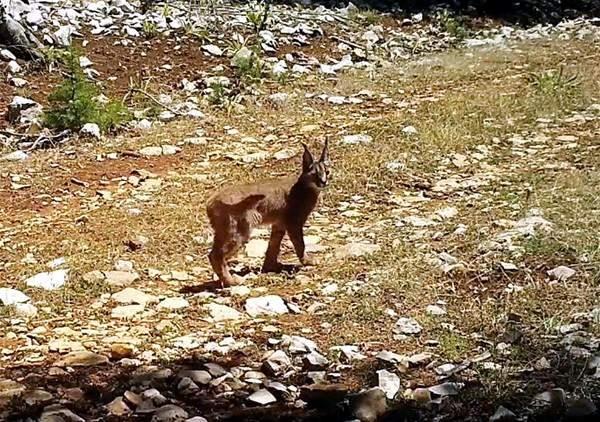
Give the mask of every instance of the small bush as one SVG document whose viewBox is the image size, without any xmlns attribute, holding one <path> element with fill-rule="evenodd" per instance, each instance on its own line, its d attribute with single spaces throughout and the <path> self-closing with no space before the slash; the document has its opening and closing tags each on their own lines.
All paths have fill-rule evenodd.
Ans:
<svg viewBox="0 0 600 422">
<path fill-rule="evenodd" d="M 100 91 L 94 84 L 87 80 L 79 64 L 79 56 L 70 49 L 65 55 L 65 63 L 68 75 L 64 80 L 48 97 L 49 103 L 48 111 L 44 115 L 45 125 L 51 128 L 79 130 L 85 123 L 95 123 L 104 131 L 112 129 L 131 119 L 128 111 L 121 103 L 115 102 L 101 103 L 99 99 Z"/>
<path fill-rule="evenodd" d="M 368 26 L 369 25 L 374 25 L 378 23 L 382 20 L 382 15 L 376 11 L 371 9 L 367 9 L 363 10 L 357 9 L 359 10 L 351 10 L 348 15 L 349 19 L 357 23 Z"/>
<path fill-rule="evenodd" d="M 468 37 L 469 32 L 465 24 L 463 19 L 456 17 L 452 15 L 447 11 L 443 11 L 439 16 L 440 23 L 443 30 L 459 41 L 464 39 Z"/>
<path fill-rule="evenodd" d="M 247 82 L 254 82 L 258 81 L 262 78 L 264 67 L 264 63 L 254 54 L 248 58 L 238 59 L 236 70 L 239 77 Z"/>
<path fill-rule="evenodd" d="M 579 79 L 577 75 L 568 75 L 564 73 L 564 69 L 562 66 L 558 71 L 554 70 L 550 70 L 535 74 L 529 74 L 529 83 L 535 88 L 537 92 L 543 95 L 556 96 L 571 96 L 579 87 Z"/>
<path fill-rule="evenodd" d="M 142 32 L 144 36 L 146 39 L 150 39 L 155 38 L 158 34 L 158 30 L 156 25 L 153 21 L 145 20 L 143 23 L 142 28 Z"/>
</svg>

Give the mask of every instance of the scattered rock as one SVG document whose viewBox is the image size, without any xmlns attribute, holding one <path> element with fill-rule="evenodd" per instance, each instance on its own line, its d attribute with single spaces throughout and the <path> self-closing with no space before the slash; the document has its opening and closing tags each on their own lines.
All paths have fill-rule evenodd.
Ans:
<svg viewBox="0 0 600 422">
<path fill-rule="evenodd" d="M 336 257 L 339 259 L 360 257 L 373 254 L 380 250 L 380 246 L 375 244 L 365 243 L 349 243 L 337 249 L 336 253 Z"/>
<path fill-rule="evenodd" d="M 353 145 L 360 144 L 366 144 L 371 143 L 373 139 L 372 136 L 364 134 L 357 134 L 355 135 L 345 135 L 341 141 L 345 144 Z"/>
<path fill-rule="evenodd" d="M 19 150 L 6 154 L 1 157 L 1 160 L 6 161 L 23 161 L 29 158 L 29 156 L 26 152 Z"/>
<path fill-rule="evenodd" d="M 27 279 L 26 283 L 28 287 L 32 287 L 41 288 L 47 290 L 55 290 L 64 286 L 64 285 L 67 280 L 69 270 L 62 269 L 50 272 L 45 272 L 37 274 L 34 276 Z"/>
<path fill-rule="evenodd" d="M 393 400 L 398 392 L 400 388 L 400 378 L 395 374 L 384 369 L 377 371 L 378 379 L 378 384 L 379 388 L 384 391 L 387 398 Z"/>
<path fill-rule="evenodd" d="M 189 302 L 185 299 L 181 297 L 170 297 L 172 298 L 167 298 L 160 302 L 157 306 L 158 309 L 175 310 L 186 308 L 189 306 Z"/>
<path fill-rule="evenodd" d="M 111 317 L 117 319 L 130 319 L 144 311 L 146 305 L 140 304 L 133 304 L 131 305 L 127 305 L 115 307 L 111 312 Z"/>
<path fill-rule="evenodd" d="M 127 286 L 131 284 L 135 281 L 139 279 L 139 275 L 137 272 L 121 271 L 108 271 L 103 273 L 105 279 L 108 284 L 112 286 L 119 287 L 123 287 Z"/>
<path fill-rule="evenodd" d="M 495 413 L 490 417 L 489 422 L 512 422 L 517 420 L 517 416 L 511 411 L 503 406 L 499 406 Z"/>
<path fill-rule="evenodd" d="M 53 366 L 62 367 L 94 366 L 106 364 L 109 362 L 106 356 L 86 351 L 75 351 L 77 352 L 72 352 L 60 358 L 54 362 Z"/>
<path fill-rule="evenodd" d="M 127 305 L 132 304 L 145 305 L 158 302 L 158 298 L 155 296 L 147 294 L 139 290 L 132 288 L 128 287 L 112 295 L 111 299 L 121 304 Z"/>
<path fill-rule="evenodd" d="M 182 421 L 188 418 L 188 414 L 185 410 L 178 406 L 172 404 L 168 404 L 156 409 L 152 418 L 150 422 L 175 422 Z"/>
<path fill-rule="evenodd" d="M 131 413 L 131 410 L 122 397 L 117 397 L 112 401 L 105 406 L 109 414 L 117 416 L 123 416 L 127 414 Z"/>
<path fill-rule="evenodd" d="M 261 389 L 250 395 L 248 398 L 249 401 L 261 405 L 266 405 L 277 402 L 277 399 L 269 391 L 265 389 Z"/>
<path fill-rule="evenodd" d="M 575 276 L 576 271 L 566 266 L 559 266 L 547 272 L 550 277 L 555 280 L 560 281 L 565 281 L 572 277 L 574 274 Z"/>
<path fill-rule="evenodd" d="M 2 287 L 0 290 L 0 301 L 2 304 L 7 306 L 22 303 L 27 303 L 30 299 L 29 297 L 20 291 L 15 289 Z"/>
<path fill-rule="evenodd" d="M 230 321 L 235 321 L 243 319 L 243 314 L 231 307 L 224 305 L 214 303 L 211 303 L 204 306 L 208 311 L 211 317 L 215 322 Z"/>
<path fill-rule="evenodd" d="M 421 332 L 422 328 L 418 322 L 412 318 L 402 317 L 396 321 L 394 331 L 404 334 L 417 334 Z"/>
<path fill-rule="evenodd" d="M 86 136 L 96 139 L 100 139 L 101 138 L 101 134 L 100 129 L 98 125 L 93 123 L 87 123 L 80 129 L 80 134 Z"/>
<path fill-rule="evenodd" d="M 250 298 L 246 300 L 245 309 L 248 314 L 252 317 L 256 317 L 260 315 L 277 315 L 289 313 L 289 310 L 282 298 L 274 295 L 261 296 L 263 297 Z"/>
</svg>

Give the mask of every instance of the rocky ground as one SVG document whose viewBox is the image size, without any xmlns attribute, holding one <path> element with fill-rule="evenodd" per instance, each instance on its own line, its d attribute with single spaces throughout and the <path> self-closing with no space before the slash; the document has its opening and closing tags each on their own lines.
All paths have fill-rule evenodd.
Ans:
<svg viewBox="0 0 600 422">
<path fill-rule="evenodd" d="M 144 16 L 125 1 L 25 5 L 21 15 L 46 45 L 75 44 L 82 50 L 84 66 L 109 98 L 124 98 L 136 119 L 116 132 L 57 135 L 39 126 L 39 115 L 61 76 L 49 59 L 42 68 L 4 53 L 7 78 L 0 82 L 0 105 L 12 118 L 3 122 L 0 172 L 0 418 L 4 420 L 188 420 L 192 421 L 399 420 L 594 420 L 600 404 L 600 245 L 599 241 L 600 31 L 597 21 L 584 19 L 520 30 L 481 21 L 464 28 L 441 16 L 387 16 L 365 11 L 273 7 L 263 30 L 253 28 L 252 10 L 263 11 L 257 5 L 157 5 Z M 320 260 L 316 267 L 298 268 L 289 242 L 284 242 L 285 274 L 265 275 L 258 273 L 269 231 L 258 229 L 232 265 L 246 280 L 244 285 L 215 291 L 207 259 L 211 238 L 204 210 L 206 200 L 220 185 L 298 172 L 302 140 L 317 149 L 326 138 L 330 140 L 333 178 L 306 230 L 308 249 Z M 260 43 L 260 75 L 240 71 L 239 56 L 253 53 Z"/>
</svg>

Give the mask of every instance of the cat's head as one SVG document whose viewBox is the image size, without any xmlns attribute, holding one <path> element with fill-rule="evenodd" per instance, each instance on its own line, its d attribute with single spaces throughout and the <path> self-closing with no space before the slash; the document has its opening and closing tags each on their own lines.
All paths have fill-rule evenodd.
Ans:
<svg viewBox="0 0 600 422">
<path fill-rule="evenodd" d="M 320 157 L 318 161 L 315 161 L 309 149 L 304 143 L 302 144 L 304 148 L 302 167 L 302 179 L 311 186 L 319 190 L 323 189 L 328 185 L 330 173 L 330 166 L 328 150 L 328 141 L 326 140 Z"/>
</svg>

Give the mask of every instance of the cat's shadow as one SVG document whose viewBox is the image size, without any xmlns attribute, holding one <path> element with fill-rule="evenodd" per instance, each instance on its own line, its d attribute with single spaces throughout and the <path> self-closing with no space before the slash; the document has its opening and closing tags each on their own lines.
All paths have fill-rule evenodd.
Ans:
<svg viewBox="0 0 600 422">
<path fill-rule="evenodd" d="M 204 283 L 182 287 L 179 291 L 182 294 L 194 294 L 204 292 L 214 292 L 224 290 L 218 281 L 210 281 Z M 280 271 L 276 272 L 276 274 L 281 274 L 290 277 L 298 273 L 303 266 L 296 264 L 282 264 Z M 231 270 L 231 273 L 241 277 L 243 277 L 251 273 L 256 275 L 261 274 L 260 268 L 257 268 L 245 266 L 237 270 Z"/>
</svg>

